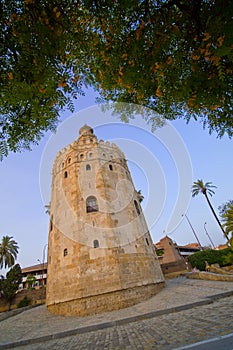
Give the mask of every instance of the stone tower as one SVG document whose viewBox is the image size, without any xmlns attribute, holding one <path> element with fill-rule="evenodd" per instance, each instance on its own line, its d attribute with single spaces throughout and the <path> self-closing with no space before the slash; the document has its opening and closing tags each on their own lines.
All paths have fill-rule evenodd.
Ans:
<svg viewBox="0 0 233 350">
<path fill-rule="evenodd" d="M 154 248 L 124 155 L 116 145 L 102 140 L 98 141 L 91 127 L 85 125 L 80 129 L 78 139 L 58 153 L 54 163 L 52 174 L 52 188 L 50 208 L 50 219 L 48 257 L 48 270 L 46 303 L 48 310 L 55 314 L 83 316 L 130 306 L 155 294 L 164 286 L 164 280 Z"/>
</svg>

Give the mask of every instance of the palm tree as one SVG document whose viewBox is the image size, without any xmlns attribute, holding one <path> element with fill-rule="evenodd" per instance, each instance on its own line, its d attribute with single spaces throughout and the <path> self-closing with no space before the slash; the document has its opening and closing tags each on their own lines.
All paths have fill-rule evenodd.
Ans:
<svg viewBox="0 0 233 350">
<path fill-rule="evenodd" d="M 227 235 L 223 228 L 219 219 L 209 199 L 208 195 L 212 196 L 215 193 L 213 189 L 217 187 L 211 184 L 213 183 L 209 182 L 208 182 L 204 184 L 203 180 L 198 180 L 198 181 L 193 183 L 192 190 L 192 197 L 194 197 L 200 193 L 202 193 L 205 197 L 212 212 L 225 237 L 227 238 L 228 242 L 229 242 L 228 236 Z"/>
<path fill-rule="evenodd" d="M 229 205 L 227 210 L 222 214 L 223 226 L 225 230 L 226 235 L 231 234 L 230 242 L 232 249 L 233 247 L 233 205 Z"/>
<path fill-rule="evenodd" d="M 0 244 L 0 268 L 4 268 L 13 266 L 18 253 L 18 249 L 19 249 L 18 245 L 16 241 L 12 239 L 14 237 L 7 236 L 3 236 L 2 241 Z"/>
</svg>

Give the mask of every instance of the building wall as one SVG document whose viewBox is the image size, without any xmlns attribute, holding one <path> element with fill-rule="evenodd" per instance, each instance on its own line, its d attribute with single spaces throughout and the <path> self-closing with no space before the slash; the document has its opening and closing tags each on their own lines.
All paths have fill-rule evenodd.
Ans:
<svg viewBox="0 0 233 350">
<path fill-rule="evenodd" d="M 164 250 L 164 254 L 160 257 L 160 264 L 168 264 L 168 263 L 181 261 L 183 259 L 180 255 L 173 242 L 168 236 L 166 236 L 160 240 L 156 245 L 157 248 L 162 249 Z"/>
<path fill-rule="evenodd" d="M 98 140 L 89 127 L 82 127 L 78 140 L 58 154 L 54 163 L 53 171 L 50 213 L 51 219 L 49 237 L 47 291 L 46 301 L 48 309 L 52 312 L 59 314 L 69 315 L 73 314 L 84 315 L 115 309 L 131 305 L 156 293 L 164 285 L 164 279 L 134 186 L 131 177 L 124 155 L 116 145 Z M 87 212 L 86 203 L 89 196 L 93 196 L 97 199 L 98 211 Z"/>
</svg>

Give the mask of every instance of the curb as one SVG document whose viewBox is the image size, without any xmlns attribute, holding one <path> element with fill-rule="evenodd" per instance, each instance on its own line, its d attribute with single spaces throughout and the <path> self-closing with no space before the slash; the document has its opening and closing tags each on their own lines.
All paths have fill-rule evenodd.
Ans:
<svg viewBox="0 0 233 350">
<path fill-rule="evenodd" d="M 8 343 L 0 345 L 0 350 L 10 349 L 19 346 L 34 344 L 47 341 L 52 340 L 63 338 L 69 336 L 95 331 L 117 326 L 135 322 L 156 317 L 186 310 L 193 308 L 210 304 L 219 299 L 228 297 L 233 296 L 233 290 L 231 291 L 222 293 L 207 297 L 203 300 L 188 304 L 157 311 L 155 311 L 135 316 L 128 317 L 126 318 L 113 321 L 104 322 L 99 324 L 81 327 L 66 331 L 58 333 L 43 336 L 31 339 L 20 340 L 12 343 Z"/>
</svg>

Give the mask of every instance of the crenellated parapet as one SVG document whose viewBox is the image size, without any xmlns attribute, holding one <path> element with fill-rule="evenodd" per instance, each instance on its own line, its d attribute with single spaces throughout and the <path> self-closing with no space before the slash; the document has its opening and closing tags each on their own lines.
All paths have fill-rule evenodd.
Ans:
<svg viewBox="0 0 233 350">
<path fill-rule="evenodd" d="M 68 144 L 67 146 L 62 148 L 62 150 L 57 153 L 53 166 L 52 174 L 54 175 L 59 173 L 72 164 L 85 161 L 87 162 L 96 159 L 96 158 L 101 159 L 102 163 L 107 162 L 113 162 L 118 163 L 124 166 L 126 165 L 124 153 L 120 149 L 115 143 L 111 143 L 108 141 L 98 140 L 92 132 L 91 135 L 86 131 L 90 129 L 85 129 L 85 133 L 81 133 L 77 141 L 72 142 L 72 144 Z"/>
</svg>

